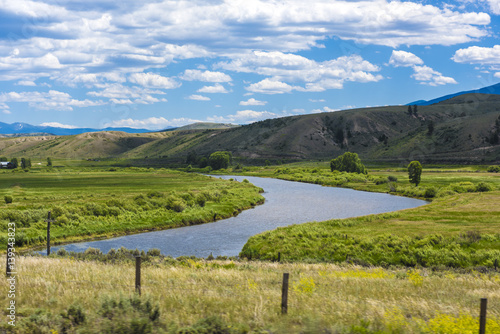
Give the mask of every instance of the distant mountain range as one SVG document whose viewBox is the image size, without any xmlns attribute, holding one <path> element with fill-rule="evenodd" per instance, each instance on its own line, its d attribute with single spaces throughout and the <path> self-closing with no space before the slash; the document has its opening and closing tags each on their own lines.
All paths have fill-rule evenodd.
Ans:
<svg viewBox="0 0 500 334">
<path fill-rule="evenodd" d="M 452 98 L 460 95 L 469 94 L 493 94 L 500 95 L 500 83 L 493 85 L 475 90 L 465 91 L 460 92 L 439 97 L 428 101 L 424 100 L 420 100 L 409 103 L 406 105 L 417 105 L 426 106 L 438 103 Z"/>
<path fill-rule="evenodd" d="M 200 122 L 187 125 L 180 127 L 173 127 L 169 126 L 162 130 L 158 131 L 154 131 L 146 129 L 140 129 L 124 127 L 115 128 L 111 127 L 102 129 L 86 128 L 66 128 L 46 126 L 38 126 L 25 123 L 15 123 L 9 124 L 0 122 L 0 137 L 9 137 L 32 136 L 42 135 L 40 136 L 54 135 L 58 136 L 65 135 L 76 135 L 91 132 L 100 132 L 117 131 L 134 134 L 135 133 L 160 132 L 177 130 L 226 129 L 240 126 L 239 125 L 218 123 Z"/>
<path fill-rule="evenodd" d="M 65 128 L 46 126 L 38 126 L 25 123 L 18 123 L 20 122 L 9 124 L 0 122 L 0 134 L 7 134 L 11 135 L 22 134 L 42 134 L 49 135 L 47 134 L 56 135 L 75 135 L 89 132 L 108 131 L 120 131 L 128 133 L 140 133 L 151 132 L 151 130 L 143 129 L 128 128 L 124 127 L 118 128 L 111 128 L 111 127 L 103 129 L 83 128 Z"/>
</svg>

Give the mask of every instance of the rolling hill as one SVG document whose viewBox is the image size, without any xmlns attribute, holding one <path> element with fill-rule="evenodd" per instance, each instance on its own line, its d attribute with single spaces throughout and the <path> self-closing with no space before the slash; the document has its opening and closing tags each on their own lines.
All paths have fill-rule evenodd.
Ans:
<svg viewBox="0 0 500 334">
<path fill-rule="evenodd" d="M 184 162 L 188 152 L 194 151 L 198 156 L 207 156 L 216 150 L 230 150 L 235 158 L 251 163 L 262 163 L 266 160 L 275 161 L 291 161 L 307 159 L 330 159 L 346 151 L 356 152 L 364 159 L 406 163 L 411 160 L 441 163 L 491 163 L 500 161 L 499 135 L 500 131 L 500 95 L 472 93 L 460 95 L 433 105 L 418 107 L 415 113 L 406 106 L 375 107 L 270 119 L 239 127 L 223 129 L 182 129 L 153 133 L 129 134 L 122 132 L 109 132 L 87 133 L 70 136 L 44 136 L 0 139 L 0 155 L 10 157 L 47 157 L 79 159 L 91 159 L 112 157 L 132 161 L 141 161 Z"/>
</svg>

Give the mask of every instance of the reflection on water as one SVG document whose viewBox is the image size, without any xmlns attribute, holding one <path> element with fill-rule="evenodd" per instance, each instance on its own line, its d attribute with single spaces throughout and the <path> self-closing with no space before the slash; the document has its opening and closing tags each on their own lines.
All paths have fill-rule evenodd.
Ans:
<svg viewBox="0 0 500 334">
<path fill-rule="evenodd" d="M 416 207 L 425 204 L 425 201 L 385 194 L 366 192 L 340 188 L 324 187 L 317 185 L 266 178 L 235 176 L 221 176 L 226 179 L 233 178 L 240 182 L 245 178 L 255 185 L 264 189 L 265 204 L 244 211 L 237 216 L 216 222 L 161 231 L 143 233 L 99 241 L 76 243 L 63 246 L 66 250 L 80 252 L 85 250 L 89 247 L 97 248 L 106 253 L 112 248 L 121 248 L 147 250 L 153 248 L 159 248 L 162 254 L 175 257 L 183 255 L 202 257 L 223 255 L 228 256 L 237 256 L 248 239 L 253 235 L 282 226 L 315 221 L 320 221 L 336 218 L 343 218 L 387 212 Z M 52 252 L 56 252 L 59 247 L 53 247 Z"/>
</svg>

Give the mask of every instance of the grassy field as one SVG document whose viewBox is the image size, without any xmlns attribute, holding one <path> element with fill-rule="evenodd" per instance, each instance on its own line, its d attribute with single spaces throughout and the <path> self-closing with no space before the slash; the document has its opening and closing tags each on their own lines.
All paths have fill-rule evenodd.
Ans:
<svg viewBox="0 0 500 334">
<path fill-rule="evenodd" d="M 7 243 L 8 224 L 12 222 L 16 224 L 16 247 L 30 247 L 40 245 L 46 241 L 46 219 L 49 210 L 52 214 L 51 240 L 57 243 L 111 236 L 150 230 L 162 229 L 209 222 L 238 214 L 241 210 L 254 206 L 263 201 L 263 197 L 258 193 L 262 190 L 250 184 L 222 180 L 205 176 L 164 169 L 116 168 L 84 169 L 33 168 L 30 172 L 5 170 L 0 172 L 0 246 Z"/>
<path fill-rule="evenodd" d="M 142 271 L 142 297 L 134 294 L 134 268 L 132 256 L 125 250 L 119 250 L 111 254 L 101 256 L 106 262 L 79 259 L 67 254 L 65 258 L 19 257 L 17 261 L 19 274 L 16 283 L 16 325 L 14 329 L 2 321 L 1 328 L 10 329 L 15 333 L 300 333 L 478 333 L 479 298 L 488 298 L 487 334 L 500 333 L 500 275 L 496 273 L 482 274 L 478 272 L 461 273 L 456 271 L 443 271 L 367 268 L 352 265 L 318 264 L 284 264 L 264 262 L 237 262 L 216 260 L 210 261 L 185 258 L 174 259 L 145 255 Z M 281 315 L 281 281 L 284 272 L 290 273 L 289 307 L 287 316 Z M 7 294 L 0 294 L 0 304 L 8 305 Z M 8 290 L 7 281 L 1 280 L 2 291 Z"/>
</svg>

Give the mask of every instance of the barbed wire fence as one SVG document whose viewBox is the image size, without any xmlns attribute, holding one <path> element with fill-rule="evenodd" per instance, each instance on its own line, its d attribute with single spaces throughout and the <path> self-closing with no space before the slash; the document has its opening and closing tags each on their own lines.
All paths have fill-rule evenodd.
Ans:
<svg viewBox="0 0 500 334">
<path fill-rule="evenodd" d="M 22 281 L 22 285 L 28 285 L 35 286 L 43 284 L 67 284 L 86 285 L 96 289 L 103 290 L 116 291 L 118 287 L 140 296 L 145 292 L 169 292 L 174 294 L 192 292 L 196 292 L 201 295 L 208 296 L 225 296 L 235 298 L 240 298 L 247 297 L 251 294 L 267 294 L 268 296 L 276 298 L 276 306 L 280 308 L 282 315 L 286 315 L 289 309 L 298 306 L 299 301 L 290 302 L 289 295 L 290 287 L 294 282 L 290 278 L 290 274 L 285 272 L 281 281 L 277 280 L 266 281 L 267 288 L 248 281 L 244 282 L 234 282 L 230 283 L 218 282 L 216 286 L 209 286 L 210 283 L 190 282 L 185 281 L 181 282 L 169 279 L 161 281 L 150 279 L 144 281 L 141 275 L 142 263 L 142 257 L 139 255 L 135 257 L 135 284 L 125 284 L 109 283 L 104 281 L 84 280 L 56 280 L 52 279 L 48 281 L 39 276 L 24 273 L 19 277 L 38 279 L 38 281 Z M 487 307 L 487 298 L 480 298 L 479 323 L 479 334 L 486 334 Z M 318 282 L 314 284 L 316 290 L 337 288 L 339 284 L 331 283 Z M 244 289 L 245 292 L 238 293 L 236 289 Z"/>
</svg>

